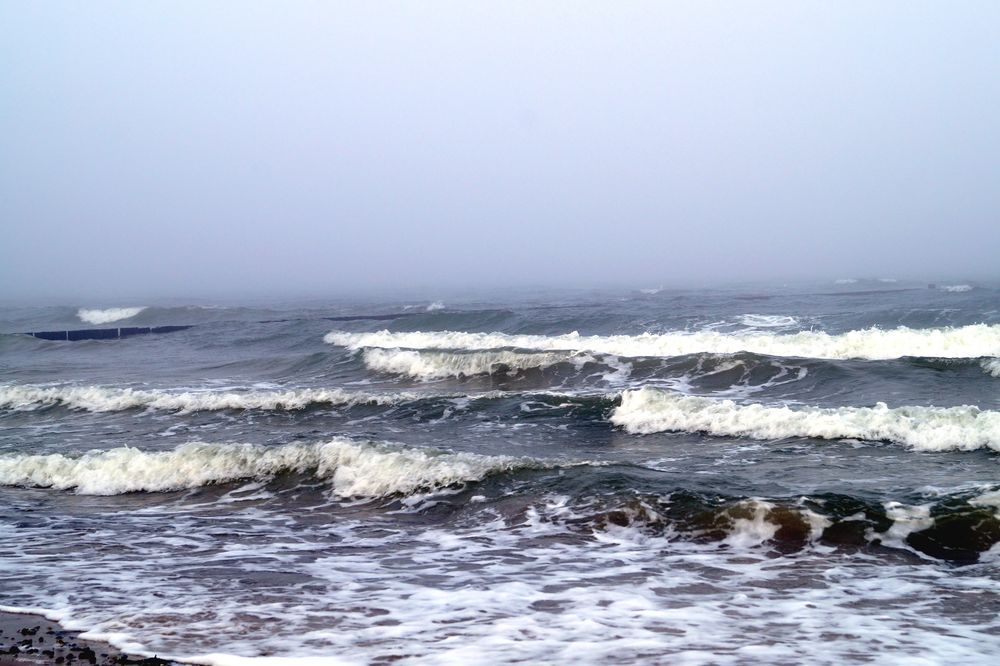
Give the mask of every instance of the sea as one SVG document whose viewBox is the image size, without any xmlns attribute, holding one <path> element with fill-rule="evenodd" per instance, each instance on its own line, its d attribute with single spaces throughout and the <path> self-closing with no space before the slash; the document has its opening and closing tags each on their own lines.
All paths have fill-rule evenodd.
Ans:
<svg viewBox="0 0 1000 666">
<path fill-rule="evenodd" d="M 83 302 L 0 307 L 0 610 L 36 612 L 133 653 L 202 664 L 609 664 L 996 664 L 1000 640 L 1000 284 L 847 278 L 834 281 L 693 288 L 520 289 L 441 298 L 382 296 L 299 300 Z M 25 332 L 117 330 L 112 339 L 43 339 Z"/>
</svg>

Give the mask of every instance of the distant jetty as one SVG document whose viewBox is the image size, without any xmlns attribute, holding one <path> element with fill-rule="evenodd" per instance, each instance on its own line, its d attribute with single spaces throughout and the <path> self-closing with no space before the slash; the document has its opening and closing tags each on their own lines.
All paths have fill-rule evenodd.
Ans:
<svg viewBox="0 0 1000 666">
<path fill-rule="evenodd" d="M 193 326 L 187 325 L 174 325 L 172 326 L 142 327 L 129 327 L 51 331 L 29 332 L 25 334 L 41 339 L 59 341 L 103 340 L 119 339 L 136 335 L 168 333 L 188 329 Z"/>
</svg>

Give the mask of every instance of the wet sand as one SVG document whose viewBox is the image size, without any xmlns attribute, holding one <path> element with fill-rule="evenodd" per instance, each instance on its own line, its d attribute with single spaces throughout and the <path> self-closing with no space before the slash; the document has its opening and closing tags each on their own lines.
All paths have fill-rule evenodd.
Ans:
<svg viewBox="0 0 1000 666">
<path fill-rule="evenodd" d="M 177 666 L 177 663 L 157 658 L 146 658 L 126 654 L 106 643 L 80 638 L 80 632 L 68 631 L 57 623 L 37 615 L 0 612 L 0 666 L 37 666 L 41 664 L 73 664 L 159 666 Z"/>
</svg>

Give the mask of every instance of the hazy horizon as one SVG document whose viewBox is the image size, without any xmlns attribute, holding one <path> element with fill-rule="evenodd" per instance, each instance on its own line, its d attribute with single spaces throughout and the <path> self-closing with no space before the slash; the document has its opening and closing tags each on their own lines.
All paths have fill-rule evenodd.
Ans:
<svg viewBox="0 0 1000 666">
<path fill-rule="evenodd" d="M 91 300 L 184 297 L 309 297 L 401 291 L 451 292 L 527 286 L 641 288 L 867 277 L 922 281 L 997 279 L 1000 244 L 1000 6 L 992 3 L 688 3 L 254 3 L 172 4 L 7 3 L 0 7 L 0 218 L 0 299 Z"/>
</svg>

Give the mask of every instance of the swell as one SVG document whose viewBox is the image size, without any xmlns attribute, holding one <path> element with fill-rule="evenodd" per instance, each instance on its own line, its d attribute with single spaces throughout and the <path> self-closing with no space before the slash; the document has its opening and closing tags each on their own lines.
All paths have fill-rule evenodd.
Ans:
<svg viewBox="0 0 1000 666">
<path fill-rule="evenodd" d="M 144 306 L 138 307 L 123 307 L 103 309 L 88 309 L 82 308 L 78 310 L 77 315 L 80 320 L 89 324 L 99 325 L 132 318 L 147 308 Z"/>
<path fill-rule="evenodd" d="M 327 343 L 357 349 L 368 347 L 420 349 L 484 350 L 509 348 L 524 350 L 604 353 L 627 357 L 654 356 L 675 356 L 705 352 L 718 353 L 748 352 L 773 356 L 836 359 L 886 360 L 910 356 L 951 358 L 1000 357 L 1000 325 L 977 324 L 959 327 L 916 329 L 905 327 L 884 330 L 877 328 L 855 330 L 840 334 L 812 331 L 784 334 L 761 332 L 723 333 L 715 331 L 646 333 L 640 335 L 584 336 L 575 332 L 562 335 L 519 335 L 500 333 L 477 333 L 454 331 L 422 332 L 391 332 L 386 330 L 368 333 L 330 332 L 323 338 Z"/>
<path fill-rule="evenodd" d="M 362 356 L 364 364 L 368 369 L 378 372 L 402 375 L 422 380 L 465 377 L 479 375 L 514 374 L 522 371 L 543 369 L 565 363 L 571 364 L 578 370 L 586 364 L 597 362 L 595 358 L 586 354 L 567 352 L 524 353 L 505 350 L 455 353 L 451 352 L 429 352 L 417 350 L 369 348 L 364 350 Z"/>
<path fill-rule="evenodd" d="M 421 395 L 410 393 L 387 393 L 353 392 L 340 389 L 312 389 L 221 391 L 168 391 L 92 386 L 60 386 L 50 387 L 27 385 L 0 385 L 0 409 L 30 411 L 56 406 L 95 412 L 112 412 L 133 409 L 147 409 L 186 412 L 230 410 L 300 410 L 316 405 L 350 406 L 361 405 L 390 405 L 420 399 Z"/>
<path fill-rule="evenodd" d="M 948 371 L 966 367 L 978 367 L 988 375 L 1000 378 L 1000 358 L 972 358 L 913 357 L 905 359 L 908 363 L 916 367 L 926 368 L 941 371 Z"/>
<path fill-rule="evenodd" d="M 220 444 L 188 443 L 168 451 L 147 451 L 127 447 L 86 453 L 76 457 L 61 455 L 0 455 L 0 485 L 54 488 L 89 495 L 114 495 L 132 492 L 153 492 L 174 491 L 246 479 L 268 479 L 285 472 L 310 473 L 328 483 L 332 494 L 338 497 L 362 497 L 373 498 L 413 493 L 481 480 L 489 475 L 519 469 L 542 467 L 544 463 L 535 459 L 446 452 L 433 449 L 407 448 L 380 443 L 335 439 L 318 443 L 293 443 L 276 446 L 233 443 Z"/>
<path fill-rule="evenodd" d="M 674 431 L 707 433 L 711 435 L 773 440 L 795 437 L 827 439 L 857 439 L 900 443 L 918 451 L 973 450 L 987 448 L 1000 451 L 1000 412 L 982 410 L 972 406 L 941 408 L 912 406 L 891 408 L 880 402 L 874 407 L 847 407 L 833 408 L 803 407 L 795 409 L 757 404 L 741 405 L 731 401 L 681 395 L 647 387 L 622 393 L 621 402 L 610 417 L 612 423 L 635 435 Z"/>
</svg>

